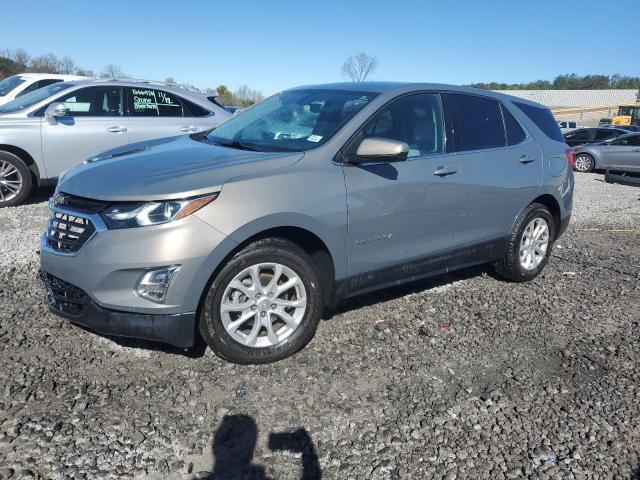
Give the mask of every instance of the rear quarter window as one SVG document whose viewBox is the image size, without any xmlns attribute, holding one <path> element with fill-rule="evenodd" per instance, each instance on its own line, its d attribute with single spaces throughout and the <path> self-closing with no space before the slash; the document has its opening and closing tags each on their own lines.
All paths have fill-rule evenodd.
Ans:
<svg viewBox="0 0 640 480">
<path fill-rule="evenodd" d="M 550 110 L 544 107 L 540 107 L 518 102 L 513 102 L 515 106 L 525 114 L 529 119 L 535 123 L 538 128 L 550 139 L 564 143 L 565 140 Z"/>
<path fill-rule="evenodd" d="M 215 114 L 214 113 L 206 109 L 201 106 L 189 101 L 182 98 L 181 100 L 185 107 L 185 116 L 198 117 L 204 117 Z"/>
<path fill-rule="evenodd" d="M 525 140 L 526 135 L 522 128 L 513 115 L 502 105 L 501 105 L 504 122 L 506 133 L 507 141 L 507 145 L 510 146 L 518 144 Z"/>
</svg>

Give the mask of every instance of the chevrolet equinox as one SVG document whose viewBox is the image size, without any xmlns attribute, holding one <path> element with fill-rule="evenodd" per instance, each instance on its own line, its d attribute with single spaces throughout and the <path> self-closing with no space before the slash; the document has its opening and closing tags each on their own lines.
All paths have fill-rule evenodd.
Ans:
<svg viewBox="0 0 640 480">
<path fill-rule="evenodd" d="M 126 145 L 97 155 L 64 173 L 50 202 L 51 218 L 41 242 L 41 266 L 51 311 L 99 333 L 160 341 L 187 349 L 199 333 L 217 355 L 234 363 L 268 363 L 291 355 L 311 341 L 324 309 L 347 297 L 482 263 L 493 263 L 500 276 L 517 283 L 535 278 L 547 264 L 554 242 L 568 226 L 572 205 L 574 159 L 550 111 L 539 104 L 487 91 L 446 85 L 367 82 L 300 87 L 281 92 L 244 111 L 211 131 Z"/>
</svg>

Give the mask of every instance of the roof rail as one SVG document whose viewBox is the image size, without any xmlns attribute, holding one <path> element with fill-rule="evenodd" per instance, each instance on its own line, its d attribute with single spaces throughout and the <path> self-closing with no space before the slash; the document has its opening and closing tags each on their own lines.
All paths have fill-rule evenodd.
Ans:
<svg viewBox="0 0 640 480">
<path fill-rule="evenodd" d="M 95 79 L 94 82 L 101 82 L 118 81 L 123 82 L 142 83 L 152 85 L 164 86 L 169 87 L 180 88 L 192 92 L 201 92 L 201 90 L 193 86 L 184 84 L 173 83 L 162 81 L 151 80 L 143 79 L 139 79 L 124 77 L 105 77 Z"/>
</svg>

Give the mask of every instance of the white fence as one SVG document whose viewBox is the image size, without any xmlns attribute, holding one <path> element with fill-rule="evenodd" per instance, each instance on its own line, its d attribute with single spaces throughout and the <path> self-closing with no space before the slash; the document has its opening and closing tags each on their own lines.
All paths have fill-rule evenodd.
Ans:
<svg viewBox="0 0 640 480">
<path fill-rule="evenodd" d="M 639 94 L 638 90 L 615 90 L 610 90 L 497 90 L 498 92 L 530 100 L 544 105 L 548 107 L 582 107 L 605 106 L 617 105 L 629 103 L 634 103 L 637 99 Z"/>
</svg>

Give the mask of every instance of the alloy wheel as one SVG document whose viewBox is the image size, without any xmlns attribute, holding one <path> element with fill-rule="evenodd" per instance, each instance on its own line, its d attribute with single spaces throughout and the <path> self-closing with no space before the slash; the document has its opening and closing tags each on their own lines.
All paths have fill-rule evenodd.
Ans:
<svg viewBox="0 0 640 480">
<path fill-rule="evenodd" d="M 11 163 L 0 159 L 0 202 L 7 202 L 15 198 L 20 192 L 23 186 L 23 179 L 20 171 Z"/>
<path fill-rule="evenodd" d="M 576 170 L 580 171 L 581 172 L 586 172 L 590 170 L 591 170 L 592 164 L 592 158 L 586 155 L 578 155 L 576 158 L 576 162 L 575 166 Z"/>
<path fill-rule="evenodd" d="M 246 268 L 233 277 L 226 287 L 219 308 L 224 327 L 229 335 L 237 342 L 248 347 L 259 348 L 271 347 L 285 340 L 298 328 L 304 317 L 307 305 L 307 294 L 302 279 L 290 267 L 277 263 L 259 263 Z"/>
<path fill-rule="evenodd" d="M 521 239 L 519 252 L 520 264 L 525 270 L 529 271 L 533 270 L 539 266 L 546 256 L 549 245 L 549 227 L 547 223 L 543 218 L 537 217 L 530 221 L 524 231 Z"/>
</svg>

